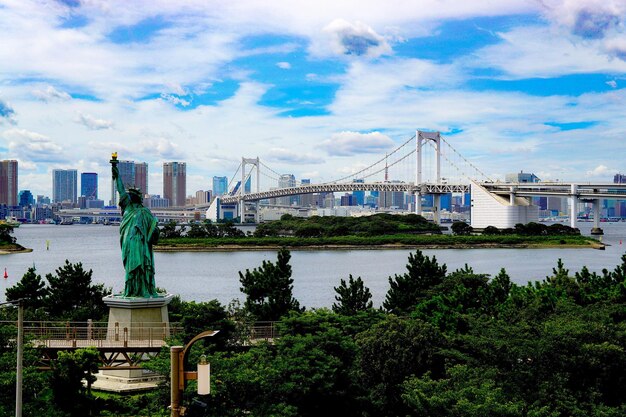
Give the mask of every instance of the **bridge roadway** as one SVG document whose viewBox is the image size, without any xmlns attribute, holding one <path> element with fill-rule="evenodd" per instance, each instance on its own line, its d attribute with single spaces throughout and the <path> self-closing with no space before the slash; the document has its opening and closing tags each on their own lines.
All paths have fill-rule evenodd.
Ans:
<svg viewBox="0 0 626 417">
<path fill-rule="evenodd" d="M 429 194 L 467 193 L 471 187 L 467 184 L 443 184 L 422 183 L 417 186 L 413 183 L 377 182 L 373 183 L 336 183 L 303 185 L 295 187 L 291 187 L 233 196 L 225 196 L 221 197 L 222 204 L 235 204 L 242 200 L 249 202 L 275 198 L 306 194 L 338 192 L 365 191 L 396 192 L 403 192 Z"/>
<path fill-rule="evenodd" d="M 606 199 L 621 200 L 626 199 L 626 184 L 600 183 L 571 183 L 549 182 L 541 182 L 537 183 L 481 183 L 480 185 L 492 193 L 500 195 L 509 195 L 513 194 L 522 197 L 553 197 L 570 198 L 573 196 L 580 200 L 589 200 Z"/>
<path fill-rule="evenodd" d="M 175 208 L 151 208 L 151 212 L 161 221 L 178 220 L 186 221 L 193 220 L 198 220 L 203 216 L 207 206 L 201 206 L 199 207 Z M 81 217 L 90 218 L 98 220 L 121 220 L 121 213 L 119 208 L 106 208 L 102 209 L 63 209 L 55 214 L 63 219 L 71 219 L 77 217 Z"/>
</svg>

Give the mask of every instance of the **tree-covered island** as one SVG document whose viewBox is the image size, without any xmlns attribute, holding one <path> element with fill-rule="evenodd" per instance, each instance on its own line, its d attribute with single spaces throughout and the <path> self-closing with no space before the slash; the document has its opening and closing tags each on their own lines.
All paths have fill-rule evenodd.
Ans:
<svg viewBox="0 0 626 417">
<path fill-rule="evenodd" d="M 21 245 L 17 243 L 16 238 L 12 234 L 14 229 L 11 225 L 5 224 L 0 224 L 0 254 L 6 254 L 24 252 L 32 252 L 32 249 L 26 248 Z"/>
<path fill-rule="evenodd" d="M 400 249 L 425 248 L 528 247 L 590 247 L 603 248 L 602 244 L 593 238 L 582 236 L 578 230 L 561 224 L 547 225 L 539 223 L 519 224 L 509 229 L 486 228 L 479 232 L 462 222 L 452 223 L 452 234 L 443 234 L 440 227 L 417 214 L 395 215 L 381 213 L 370 216 L 358 217 L 319 217 L 301 218 L 283 214 L 281 220 L 259 224 L 253 234 L 246 234 L 230 223 L 197 222 L 189 226 L 178 226 L 173 222 L 162 226 L 160 241 L 154 250 L 165 251 L 194 250 L 199 251 L 274 249 L 285 247 L 292 249 Z"/>
</svg>

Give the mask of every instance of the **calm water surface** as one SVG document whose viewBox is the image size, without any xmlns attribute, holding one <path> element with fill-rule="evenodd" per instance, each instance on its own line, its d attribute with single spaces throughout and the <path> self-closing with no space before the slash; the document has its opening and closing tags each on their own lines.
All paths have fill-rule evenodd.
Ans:
<svg viewBox="0 0 626 417">
<path fill-rule="evenodd" d="M 123 290 L 124 274 L 119 245 L 119 230 L 117 226 L 88 225 L 23 225 L 14 231 L 19 244 L 33 249 L 32 253 L 6 255 L 0 256 L 0 268 L 7 268 L 9 279 L 0 279 L 0 300 L 4 299 L 5 289 L 17 283 L 29 267 L 35 265 L 39 274 L 53 273 L 67 259 L 73 263 L 82 262 L 85 269 L 93 269 L 93 281 L 112 287 L 115 293 Z M 612 269 L 621 262 L 621 256 L 626 250 L 626 223 L 605 223 L 603 241 L 611 245 L 603 251 L 588 249 L 464 249 L 424 250 L 428 256 L 435 255 L 440 263 L 446 263 L 450 272 L 467 264 L 479 273 L 496 274 L 503 266 L 515 282 L 523 284 L 529 281 L 541 279 L 550 274 L 558 259 L 562 259 L 571 273 L 586 265 L 590 270 L 599 272 L 604 268 Z M 349 274 L 361 277 L 372 292 L 375 305 L 380 306 L 388 288 L 388 276 L 404 272 L 410 250 L 367 250 L 323 251 L 293 251 L 291 260 L 294 282 L 294 295 L 306 308 L 331 307 L 335 294 L 333 287 L 338 285 L 341 278 L 347 279 Z M 158 286 L 187 300 L 204 301 L 216 299 L 225 304 L 234 299 L 244 300 L 239 290 L 238 272 L 260 266 L 263 260 L 276 261 L 276 251 L 242 251 L 236 252 L 155 253 L 156 282 Z M 586 234 L 592 223 L 579 223 L 578 227 Z M 46 251 L 46 239 L 51 243 Z"/>
</svg>

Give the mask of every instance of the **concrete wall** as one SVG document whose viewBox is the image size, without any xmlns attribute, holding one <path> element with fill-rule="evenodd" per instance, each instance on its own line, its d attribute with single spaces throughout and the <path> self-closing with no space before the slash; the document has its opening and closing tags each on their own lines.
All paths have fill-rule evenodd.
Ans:
<svg viewBox="0 0 626 417">
<path fill-rule="evenodd" d="M 527 199 L 518 197 L 514 198 L 514 205 L 510 205 L 509 199 L 490 193 L 480 185 L 471 182 L 471 226 L 474 228 L 484 228 L 488 226 L 494 226 L 501 229 L 514 227 L 515 224 L 519 223 L 538 222 L 538 207 L 530 204 Z"/>
</svg>

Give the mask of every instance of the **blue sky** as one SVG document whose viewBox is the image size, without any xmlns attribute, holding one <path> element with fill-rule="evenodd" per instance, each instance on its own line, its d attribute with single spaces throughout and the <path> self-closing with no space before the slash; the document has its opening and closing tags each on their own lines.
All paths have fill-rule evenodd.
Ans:
<svg viewBox="0 0 626 417">
<path fill-rule="evenodd" d="M 353 0 L 308 2 L 263 0 L 211 1 L 56 1 L 0 0 L 0 158 L 20 160 L 20 189 L 29 189 L 35 194 L 51 194 L 51 169 L 68 168 L 100 173 L 101 198 L 109 199 L 109 153 L 117 151 L 121 158 L 149 162 L 151 194 L 162 194 L 161 167 L 163 161 L 186 161 L 188 166 L 188 195 L 210 187 L 212 175 L 232 176 L 242 157 L 259 157 L 276 171 L 324 182 L 358 171 L 407 139 L 419 128 L 446 132 L 446 139 L 490 177 L 503 179 L 506 173 L 523 170 L 536 173 L 540 178 L 582 181 L 610 181 L 615 173 L 625 171 L 626 2 L 615 0 L 516 0 L 456 2 L 438 0 L 386 1 Z"/>
</svg>

